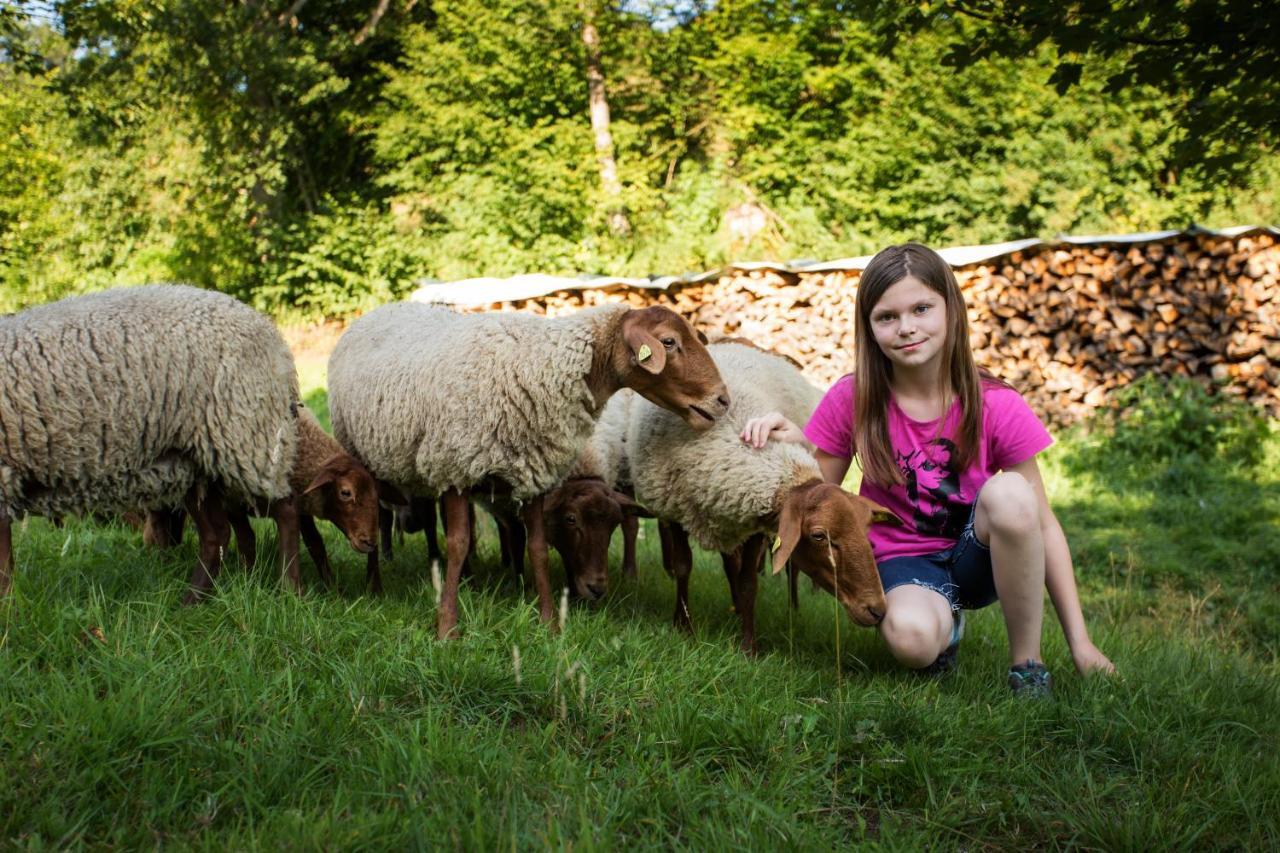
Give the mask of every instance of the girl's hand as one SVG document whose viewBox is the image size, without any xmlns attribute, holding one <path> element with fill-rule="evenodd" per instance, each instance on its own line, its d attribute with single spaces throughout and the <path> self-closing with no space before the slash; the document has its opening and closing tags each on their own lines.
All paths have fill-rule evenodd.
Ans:
<svg viewBox="0 0 1280 853">
<path fill-rule="evenodd" d="M 1112 676 L 1116 671 L 1114 664 L 1090 641 L 1086 641 L 1071 650 L 1074 663 L 1080 675 L 1088 675 L 1096 672 Z"/>
<path fill-rule="evenodd" d="M 793 443 L 804 442 L 804 436 L 802 430 L 777 411 L 750 419 L 746 424 L 740 436 L 744 444 L 757 449 L 763 448 L 769 439 Z"/>
</svg>

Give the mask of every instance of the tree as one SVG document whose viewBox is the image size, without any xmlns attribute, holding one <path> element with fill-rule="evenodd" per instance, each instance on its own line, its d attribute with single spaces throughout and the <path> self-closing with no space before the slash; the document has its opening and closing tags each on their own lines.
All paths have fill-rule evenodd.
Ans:
<svg viewBox="0 0 1280 853">
<path fill-rule="evenodd" d="M 1183 133 L 1172 153 L 1173 166 L 1199 165 L 1216 172 L 1250 165 L 1265 150 L 1275 150 L 1280 140 L 1280 16 L 1271 0 L 961 0 L 928 0 L 919 4 L 874 4 L 882 33 L 890 39 L 949 21 L 963 21 L 965 26 L 954 30 L 946 63 L 964 68 L 990 56 L 1031 57 L 1042 43 L 1051 42 L 1057 50 L 1053 81 L 1061 94 L 1078 84 L 1087 70 L 1104 75 L 1110 93 L 1150 85 L 1173 99 L 1175 121 Z M 1090 66 L 1089 57 L 1116 60 Z"/>
<path fill-rule="evenodd" d="M 600 38 L 597 26 L 594 0 L 581 0 L 582 26 L 582 39 L 585 50 L 590 120 L 593 132 L 601 182 L 609 207 L 607 214 L 610 230 L 617 236 L 627 236 L 631 231 L 631 227 L 622 203 L 622 188 L 619 181 L 610 126 L 610 114 L 601 59 Z"/>
</svg>

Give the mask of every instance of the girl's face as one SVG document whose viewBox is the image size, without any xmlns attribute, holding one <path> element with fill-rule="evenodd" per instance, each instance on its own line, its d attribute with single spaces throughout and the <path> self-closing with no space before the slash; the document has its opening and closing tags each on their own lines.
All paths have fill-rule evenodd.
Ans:
<svg viewBox="0 0 1280 853">
<path fill-rule="evenodd" d="M 917 370 L 934 363 L 940 356 L 946 343 L 947 319 L 944 297 L 913 276 L 908 275 L 887 288 L 870 313 L 870 325 L 875 339 L 881 350 L 895 367 L 900 369 Z"/>
</svg>

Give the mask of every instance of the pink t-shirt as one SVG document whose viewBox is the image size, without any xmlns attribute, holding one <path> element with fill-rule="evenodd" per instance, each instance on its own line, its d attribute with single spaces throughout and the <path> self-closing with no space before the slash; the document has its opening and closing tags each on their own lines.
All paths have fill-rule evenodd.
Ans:
<svg viewBox="0 0 1280 853">
<path fill-rule="evenodd" d="M 937 420 L 921 422 L 910 419 L 890 397 L 888 429 L 893 455 L 906 482 L 887 488 L 863 479 L 859 493 L 891 510 L 905 522 L 904 526 L 873 524 L 869 537 L 877 562 L 896 557 L 934 553 L 952 547 L 967 523 L 979 490 L 996 472 L 1025 461 L 1054 443 L 1045 426 L 1016 391 L 1000 385 L 983 382 L 983 425 L 976 460 L 964 471 L 954 471 L 950 463 L 954 432 L 961 412 L 958 400 L 946 414 L 945 428 L 939 433 Z M 837 380 L 818 405 L 803 432 L 817 448 L 835 456 L 852 457 L 854 384 L 851 375 Z"/>
</svg>

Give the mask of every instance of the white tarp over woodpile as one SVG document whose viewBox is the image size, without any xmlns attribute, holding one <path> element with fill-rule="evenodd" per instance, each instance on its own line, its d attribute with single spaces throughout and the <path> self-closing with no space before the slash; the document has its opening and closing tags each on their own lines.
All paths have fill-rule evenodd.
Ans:
<svg viewBox="0 0 1280 853">
<path fill-rule="evenodd" d="M 542 274 L 527 274 L 504 278 L 481 277 L 447 282 L 425 282 L 409 296 L 410 300 L 471 307 L 540 297 L 559 291 L 606 289 L 618 287 L 665 290 L 673 286 L 698 283 L 717 278 L 730 271 L 772 270 L 799 274 L 864 269 L 873 256 L 866 255 L 829 261 L 761 262 L 732 263 L 718 270 L 678 276 L 632 277 L 600 276 L 565 277 Z M 966 267 L 1006 256 L 1015 252 L 1053 247 L 1059 245 L 1103 245 L 1156 242 L 1188 235 L 1204 234 L 1226 237 L 1236 237 L 1255 232 L 1280 236 L 1280 229 L 1266 226 L 1238 226 L 1220 229 L 1206 229 L 1193 226 L 1189 229 L 1125 234 L 1078 236 L 1062 236 L 1049 242 L 1033 238 L 985 245 L 942 248 L 938 253 L 953 267 Z"/>
</svg>

